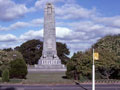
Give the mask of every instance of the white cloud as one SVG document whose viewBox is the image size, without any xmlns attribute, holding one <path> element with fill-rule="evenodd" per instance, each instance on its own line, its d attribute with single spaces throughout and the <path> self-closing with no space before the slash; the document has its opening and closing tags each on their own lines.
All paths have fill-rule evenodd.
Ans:
<svg viewBox="0 0 120 90">
<path fill-rule="evenodd" d="M 42 19 L 44 18 L 37 18 L 39 19 L 34 19 L 29 23 L 33 26 L 39 26 L 43 25 L 44 20 Z"/>
<path fill-rule="evenodd" d="M 96 15 L 96 10 L 94 8 L 90 10 L 82 7 L 80 5 L 76 4 L 66 4 L 60 7 L 55 7 L 57 16 L 57 19 L 77 19 L 86 18 L 90 18 Z"/>
<path fill-rule="evenodd" d="M 9 27 L 11 28 L 9 29 L 15 29 L 25 27 L 29 25 L 29 23 L 23 22 L 17 22 Z"/>
<path fill-rule="evenodd" d="M 101 33 L 105 36 L 105 35 L 109 35 L 120 34 L 120 28 L 109 27 L 105 27 L 104 30 L 103 29 Z"/>
<path fill-rule="evenodd" d="M 35 3 L 35 7 L 33 8 L 40 9 L 46 6 L 44 5 L 49 2 L 54 3 L 60 2 L 64 2 L 66 0 L 37 0 Z M 67 0 L 67 1 L 68 1 L 69 0 Z"/>
<path fill-rule="evenodd" d="M 0 31 L 3 31 L 14 30 L 27 27 L 32 27 L 30 26 L 35 27 L 41 27 L 39 26 L 43 25 L 43 19 L 39 18 L 37 19 L 33 19 L 32 21 L 26 22 L 19 22 L 19 21 L 10 25 L 11 26 L 6 27 L 0 26 Z"/>
<path fill-rule="evenodd" d="M 90 48 L 91 44 L 89 43 L 85 43 L 81 42 L 83 43 L 78 42 L 80 43 L 76 43 L 74 44 L 70 43 L 70 45 L 68 42 L 68 45 L 71 51 L 75 52 L 79 51 L 83 51 L 89 48 Z"/>
<path fill-rule="evenodd" d="M 41 39 L 42 36 L 43 38 L 43 30 L 36 31 L 32 30 L 29 31 L 20 36 L 20 40 L 26 40 L 37 39 Z"/>
<path fill-rule="evenodd" d="M 73 31 L 69 29 L 64 27 L 57 27 L 56 30 L 56 36 L 60 38 L 64 38 L 66 36 L 70 35 L 72 32 Z"/>
<path fill-rule="evenodd" d="M 22 16 L 24 16 L 24 14 L 28 12 L 28 11 L 27 7 L 23 4 L 17 4 L 15 3 L 11 0 L 0 0 L 0 14 L 1 12 L 0 16 L 0 20 L 6 21 L 11 20 L 18 18 Z"/>
<path fill-rule="evenodd" d="M 1 25 L 0 30 L 1 31 L 13 30 L 17 29 L 29 26 L 29 23 L 23 22 L 17 22 L 7 27 L 2 27 Z"/>
<path fill-rule="evenodd" d="M 7 48 L 9 48 L 7 44 L 1 44 L 0 47 L 0 49 Z"/>
<path fill-rule="evenodd" d="M 20 45 L 20 43 L 14 42 L 3 42 L 5 43 L 0 43 L 0 49 L 9 48 L 13 48 L 14 50 L 15 47 Z"/>
<path fill-rule="evenodd" d="M 62 22 L 59 24 L 63 24 L 64 27 L 65 26 L 70 27 L 72 31 L 72 35 L 69 36 L 69 39 L 74 39 L 78 38 L 82 40 L 86 40 L 99 37 L 104 37 L 102 36 L 113 34 L 111 35 L 116 34 L 120 34 L 120 28 L 112 26 L 108 26 L 102 23 L 98 23 L 91 20 L 92 21 L 85 21 L 87 20 L 83 21 L 71 22 L 66 23 Z M 63 25 L 59 25 L 61 26 Z"/>
<path fill-rule="evenodd" d="M 101 23 L 102 23 L 107 26 L 112 27 L 116 27 L 120 28 L 120 16 L 115 16 L 111 17 L 95 17 L 92 19 L 96 21 L 94 22 Z"/>
<path fill-rule="evenodd" d="M 5 35 L 0 35 L 0 42 L 12 42 L 17 40 L 17 37 L 11 34 L 7 34 Z"/>
<path fill-rule="evenodd" d="M 79 31 L 89 32 L 93 31 L 97 31 L 105 27 L 104 26 L 104 25 L 99 24 L 95 23 L 92 21 L 80 21 L 76 22 L 72 22 L 66 24 L 69 26 L 72 26 L 74 30 Z"/>
</svg>

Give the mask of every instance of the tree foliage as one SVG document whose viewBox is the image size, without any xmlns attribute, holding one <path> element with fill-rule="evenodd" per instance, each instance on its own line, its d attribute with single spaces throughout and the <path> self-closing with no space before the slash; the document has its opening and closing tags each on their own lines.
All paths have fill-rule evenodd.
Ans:
<svg viewBox="0 0 120 90">
<path fill-rule="evenodd" d="M 17 51 L 13 50 L 15 51 L 8 51 L 0 50 L 0 64 L 2 65 L 4 62 L 6 64 L 12 61 L 13 60 L 15 60 L 17 58 L 23 59 L 23 57 L 21 53 Z"/>
<path fill-rule="evenodd" d="M 22 59 L 17 59 L 15 60 L 10 62 L 10 77 L 13 78 L 18 78 L 23 79 L 21 78 L 26 78 L 27 72 L 28 74 L 27 70 L 27 66 L 24 60 Z"/>
<path fill-rule="evenodd" d="M 63 64 L 66 64 L 69 59 L 68 54 L 69 56 L 70 52 L 68 48 L 67 49 L 67 45 L 60 42 L 58 42 L 56 43 L 57 47 L 57 52 L 58 56 L 61 60 Z"/>
<path fill-rule="evenodd" d="M 2 70 L 3 72 L 5 68 L 8 68 L 9 70 L 9 63 L 17 58 L 22 59 L 23 59 L 23 57 L 21 53 L 17 51 L 13 50 L 12 51 L 10 50 L 11 51 L 0 50 L 0 77 L 2 73 Z"/>
<path fill-rule="evenodd" d="M 26 61 L 26 63 L 31 65 L 39 63 L 38 62 L 38 61 L 40 58 L 42 54 L 43 43 L 41 41 L 33 39 L 34 40 L 30 40 L 24 43 L 19 47 L 16 47 L 15 49 L 21 52 L 23 56 L 25 61 Z"/>
<path fill-rule="evenodd" d="M 6 52 L 13 51 L 13 49 L 11 48 L 4 48 L 3 51 L 8 51 Z"/>
<path fill-rule="evenodd" d="M 9 70 L 7 68 L 3 70 L 5 71 L 2 72 L 2 81 L 4 82 L 8 82 L 9 80 Z"/>
<path fill-rule="evenodd" d="M 118 59 L 120 59 L 120 35 L 109 35 L 102 38 L 103 39 L 98 40 L 98 42 L 93 45 L 93 47 L 99 49 L 99 48 L 102 49 L 109 50 L 107 51 L 115 53 Z"/>
<path fill-rule="evenodd" d="M 120 35 L 108 35 L 110 36 L 105 36 L 105 37 L 99 40 L 98 41 L 97 43 L 92 46 L 100 53 L 100 59 L 101 60 L 97 61 L 97 67 L 98 71 L 102 74 L 100 74 L 102 78 L 105 78 L 110 79 L 108 78 L 116 79 L 120 77 L 120 72 L 119 74 L 120 70 Z"/>
<path fill-rule="evenodd" d="M 71 59 L 67 64 L 67 70 L 66 74 L 69 79 L 69 77 L 79 80 L 88 79 L 92 78 L 91 77 L 90 78 L 91 74 L 92 66 L 91 68 L 92 64 L 92 60 L 91 62 L 92 58 L 92 53 L 88 52 L 78 52 L 74 54 Z M 69 76 L 70 75 L 72 76 Z"/>
</svg>

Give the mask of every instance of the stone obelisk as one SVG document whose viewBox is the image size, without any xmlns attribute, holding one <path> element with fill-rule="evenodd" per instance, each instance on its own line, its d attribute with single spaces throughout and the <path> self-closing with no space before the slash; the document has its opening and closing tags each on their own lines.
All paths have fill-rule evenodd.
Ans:
<svg viewBox="0 0 120 90">
<path fill-rule="evenodd" d="M 45 11 L 44 15 L 45 13 L 44 18 L 44 37 L 43 52 L 43 57 L 49 57 L 54 56 L 52 57 L 57 57 L 56 44 L 56 37 L 55 22 L 55 12 L 54 14 L 55 11 L 53 5 L 51 3 L 47 3 L 46 8 L 45 6 L 45 10 L 44 13 Z"/>
<path fill-rule="evenodd" d="M 42 70 L 55 71 L 60 71 L 58 70 L 63 71 L 67 70 L 66 69 L 65 66 L 61 64 L 61 61 L 57 55 L 56 44 L 56 35 L 55 20 L 55 11 L 54 7 L 51 3 L 47 3 L 45 8 L 44 11 L 44 39 L 43 46 L 43 50 L 41 58 L 40 58 L 37 66 L 36 67 Z"/>
</svg>

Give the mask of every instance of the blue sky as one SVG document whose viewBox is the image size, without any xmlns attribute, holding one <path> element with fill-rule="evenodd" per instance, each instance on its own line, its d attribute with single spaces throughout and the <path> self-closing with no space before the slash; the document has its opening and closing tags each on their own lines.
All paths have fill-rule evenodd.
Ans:
<svg viewBox="0 0 120 90">
<path fill-rule="evenodd" d="M 56 29 L 57 41 L 64 43 L 66 43 L 71 52 L 83 51 L 91 47 L 91 45 L 95 43 L 98 39 L 107 35 L 120 34 L 120 4 L 119 6 L 120 0 L 0 0 L 0 48 L 7 48 L 11 47 L 13 48 L 20 45 L 24 42 L 28 40 L 34 39 L 38 39 L 42 40 L 43 36 L 44 13 L 44 9 L 46 2 L 51 2 L 53 3 L 55 7 L 56 19 Z"/>
</svg>

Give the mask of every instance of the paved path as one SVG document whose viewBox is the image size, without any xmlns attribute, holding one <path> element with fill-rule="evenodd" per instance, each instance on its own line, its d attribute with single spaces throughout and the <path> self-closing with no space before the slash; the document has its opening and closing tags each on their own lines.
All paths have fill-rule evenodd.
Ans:
<svg viewBox="0 0 120 90">
<path fill-rule="evenodd" d="M 31 85 L 33 86 L 29 85 L 0 85 L 0 90 L 92 90 L 91 85 L 50 85 L 52 86 L 48 85 Z M 111 84 L 107 85 L 109 84 L 104 85 L 102 84 L 98 84 L 100 85 L 96 85 L 96 90 L 120 90 L 120 84 Z"/>
</svg>

